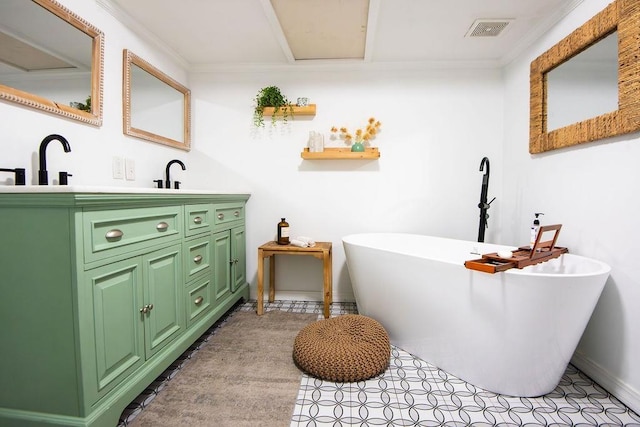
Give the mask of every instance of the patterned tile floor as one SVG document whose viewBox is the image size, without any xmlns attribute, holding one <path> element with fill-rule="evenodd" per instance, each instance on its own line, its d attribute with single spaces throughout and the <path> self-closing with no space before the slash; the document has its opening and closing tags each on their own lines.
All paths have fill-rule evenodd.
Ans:
<svg viewBox="0 0 640 427">
<path fill-rule="evenodd" d="M 552 393 L 536 398 L 520 398 L 500 395 L 477 388 L 396 347 L 392 347 L 390 366 L 384 374 L 370 380 L 356 383 L 337 383 L 319 380 L 303 374 L 290 427 L 335 426 L 501 426 L 635 426 L 640 427 L 640 417 L 570 364 L 559 385 Z M 209 339 L 225 321 L 224 317 L 206 333 L 123 412 L 119 426 L 126 426 L 163 388 L 197 350 L 207 343 Z M 295 312 L 317 313 L 322 319 L 322 302 L 276 301 L 265 305 L 265 310 L 279 310 Z M 333 303 L 331 316 L 358 312 L 354 303 Z M 256 301 L 251 301 L 235 306 L 237 311 L 256 311 Z"/>
</svg>

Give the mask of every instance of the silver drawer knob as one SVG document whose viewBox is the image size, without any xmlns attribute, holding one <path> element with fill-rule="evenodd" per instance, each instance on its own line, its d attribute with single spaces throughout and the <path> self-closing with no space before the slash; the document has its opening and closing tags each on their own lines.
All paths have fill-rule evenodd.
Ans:
<svg viewBox="0 0 640 427">
<path fill-rule="evenodd" d="M 193 219 L 193 222 L 196 224 L 201 224 L 202 222 L 202 218 L 198 216 Z"/>
<path fill-rule="evenodd" d="M 203 297 L 201 296 L 197 297 L 194 301 L 195 306 L 196 305 L 200 305 L 203 301 Z"/>
<path fill-rule="evenodd" d="M 156 227 L 157 230 L 162 232 L 167 230 L 169 226 L 168 223 L 167 223 L 163 221 L 157 224 Z"/>
<path fill-rule="evenodd" d="M 234 214 L 235 217 L 239 217 L 240 214 L 239 211 L 235 211 Z"/>
<path fill-rule="evenodd" d="M 121 230 L 117 229 L 115 229 L 108 231 L 105 235 L 106 239 L 111 240 L 113 240 L 120 239 L 124 234 Z"/>
<path fill-rule="evenodd" d="M 145 314 L 149 312 L 153 309 L 153 304 L 148 304 L 139 309 L 140 312 Z"/>
<path fill-rule="evenodd" d="M 217 218 L 221 220 L 224 219 L 224 215 L 223 213 L 219 213 L 217 216 Z"/>
<path fill-rule="evenodd" d="M 200 255 L 198 255 L 193 258 L 194 263 L 198 264 L 199 263 L 202 261 L 203 257 Z"/>
</svg>

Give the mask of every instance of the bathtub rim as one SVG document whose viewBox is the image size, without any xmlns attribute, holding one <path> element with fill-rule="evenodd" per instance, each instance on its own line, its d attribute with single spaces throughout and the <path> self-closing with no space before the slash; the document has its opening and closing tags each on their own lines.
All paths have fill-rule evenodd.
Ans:
<svg viewBox="0 0 640 427">
<path fill-rule="evenodd" d="M 542 263 L 525 267 L 521 269 L 513 268 L 500 272 L 509 275 L 520 275 L 542 277 L 562 277 L 571 278 L 597 276 L 605 274 L 609 275 L 611 271 L 611 266 L 605 262 L 589 257 L 572 253 L 566 253 L 561 255 L 558 259 L 562 259 L 565 257 L 571 260 L 584 260 L 596 266 L 592 271 L 577 273 L 565 273 L 541 272 L 531 271 L 538 267 Z M 478 242 L 459 239 L 406 232 L 366 232 L 362 233 L 354 233 L 346 235 L 341 238 L 343 245 L 347 244 L 395 253 L 412 257 L 420 257 L 414 253 L 393 251 L 376 246 L 371 246 L 353 241 L 356 237 L 373 236 L 411 236 L 438 239 L 449 241 L 462 242 L 472 245 L 489 245 L 493 247 L 508 250 L 514 250 L 516 247 L 512 245 L 506 245 L 487 242 Z M 435 261 L 456 265 L 464 265 L 455 261 L 439 258 L 429 258 Z M 479 258 L 483 255 L 470 254 L 469 260 Z M 472 270 L 468 271 L 480 274 L 491 274 Z"/>
</svg>

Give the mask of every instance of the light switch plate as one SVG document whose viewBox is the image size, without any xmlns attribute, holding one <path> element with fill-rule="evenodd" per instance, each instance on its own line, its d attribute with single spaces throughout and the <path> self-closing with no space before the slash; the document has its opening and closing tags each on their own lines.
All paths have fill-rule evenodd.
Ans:
<svg viewBox="0 0 640 427">
<path fill-rule="evenodd" d="M 131 181 L 135 179 L 135 161 L 132 159 L 125 159 L 125 171 L 126 179 Z"/>
<path fill-rule="evenodd" d="M 124 168 L 123 161 L 122 157 L 114 156 L 112 160 L 112 175 L 114 179 L 124 179 Z"/>
</svg>

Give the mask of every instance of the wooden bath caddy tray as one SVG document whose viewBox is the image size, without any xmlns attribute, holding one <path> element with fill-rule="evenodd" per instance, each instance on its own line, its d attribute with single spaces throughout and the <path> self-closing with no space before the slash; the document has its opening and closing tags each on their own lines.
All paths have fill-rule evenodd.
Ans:
<svg viewBox="0 0 640 427">
<path fill-rule="evenodd" d="M 533 249 L 528 246 L 524 246 L 513 252 L 512 257 L 508 258 L 501 257 L 496 253 L 483 254 L 481 259 L 469 260 L 464 263 L 466 268 L 489 273 L 494 273 L 504 271 L 513 268 L 517 268 L 521 269 L 527 266 L 537 264 L 558 257 L 562 254 L 568 252 L 567 248 L 555 246 L 562 224 L 541 226 Z M 552 239 L 543 241 L 543 234 L 550 231 L 554 231 Z"/>
</svg>

